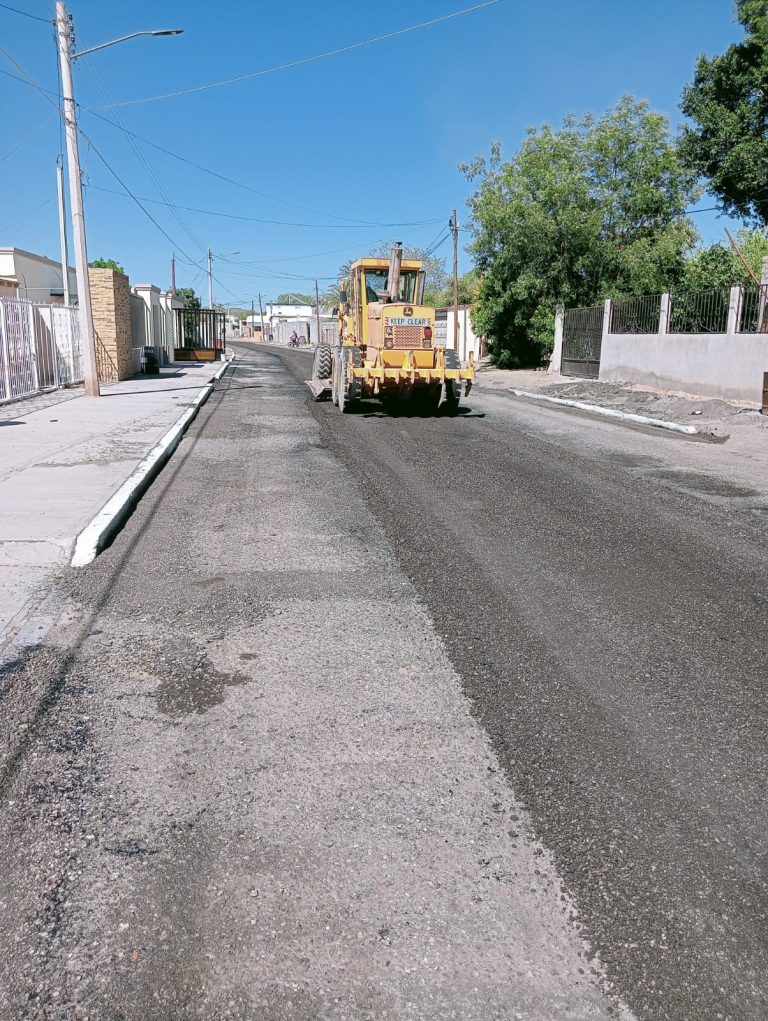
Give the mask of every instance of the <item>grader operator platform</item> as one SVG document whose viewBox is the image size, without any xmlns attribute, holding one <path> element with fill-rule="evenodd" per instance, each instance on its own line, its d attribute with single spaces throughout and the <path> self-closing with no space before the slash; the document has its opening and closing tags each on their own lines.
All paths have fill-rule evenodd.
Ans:
<svg viewBox="0 0 768 1021">
<path fill-rule="evenodd" d="M 332 399 L 342 412 L 349 412 L 361 398 L 414 399 L 425 411 L 436 411 L 442 402 L 449 412 L 458 408 L 463 386 L 468 394 L 475 376 L 473 354 L 466 366 L 462 365 L 457 351 L 435 344 L 435 308 L 423 304 L 425 277 L 422 261 L 404 259 L 400 243 L 393 247 L 390 259 L 364 258 L 352 264 L 349 277 L 341 286 L 337 345 L 319 344 L 315 352 L 311 379 L 306 382 L 315 400 Z"/>
</svg>

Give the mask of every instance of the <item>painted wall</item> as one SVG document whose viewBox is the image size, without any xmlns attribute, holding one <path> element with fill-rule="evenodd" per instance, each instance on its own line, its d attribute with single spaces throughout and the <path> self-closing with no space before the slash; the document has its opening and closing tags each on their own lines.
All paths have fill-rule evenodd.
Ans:
<svg viewBox="0 0 768 1021">
<path fill-rule="evenodd" d="M 474 331 L 471 320 L 471 305 L 460 305 L 458 312 L 459 338 L 458 350 L 462 361 L 467 361 L 471 351 L 477 360 L 481 355 L 482 339 Z M 454 348 L 454 311 L 452 307 L 436 309 L 435 343 L 450 348 Z"/>
<path fill-rule="evenodd" d="M 12 278 L 18 281 L 18 297 L 40 303 L 63 303 L 63 297 L 55 296 L 50 292 L 63 290 L 61 263 L 17 248 L 0 248 L 0 277 Z M 70 290 L 73 304 L 76 300 L 77 292 L 75 268 L 69 267 Z"/>
<path fill-rule="evenodd" d="M 727 400 L 761 403 L 763 374 L 768 371 L 768 334 L 608 334 L 603 337 L 599 378 L 603 380 L 633 382 L 661 389 L 669 389 Z"/>
</svg>

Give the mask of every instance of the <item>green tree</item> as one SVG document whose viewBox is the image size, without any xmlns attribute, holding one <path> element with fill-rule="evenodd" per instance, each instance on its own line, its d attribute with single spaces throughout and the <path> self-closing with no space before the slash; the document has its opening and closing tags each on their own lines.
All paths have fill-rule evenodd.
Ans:
<svg viewBox="0 0 768 1021">
<path fill-rule="evenodd" d="M 716 243 L 709 246 L 696 249 L 687 260 L 681 286 L 688 291 L 728 287 L 738 284 L 753 284 L 752 278 L 731 247 L 721 243 Z M 738 232 L 737 240 L 743 257 L 757 279 L 761 279 L 762 261 L 768 253 L 768 236 L 762 231 L 744 229 Z"/>
<path fill-rule="evenodd" d="M 458 277 L 458 294 L 459 304 L 466 305 L 475 303 L 479 297 L 480 283 L 480 276 L 478 270 L 474 269 Z M 453 306 L 454 301 L 454 293 L 453 282 L 451 281 L 438 295 L 437 307 Z"/>
<path fill-rule="evenodd" d="M 125 271 L 122 265 L 112 259 L 102 259 L 100 258 L 89 262 L 88 264 L 90 268 L 99 268 L 110 269 L 125 274 Z"/>
<path fill-rule="evenodd" d="M 183 300 L 185 308 L 195 310 L 201 308 L 201 302 L 193 288 L 189 287 L 185 288 L 177 288 L 176 293 L 177 297 Z"/>
<path fill-rule="evenodd" d="M 719 199 L 724 210 L 750 222 L 763 225 L 768 224 L 768 51 L 768 10 L 764 0 L 735 0 L 736 17 L 746 31 L 744 39 L 728 48 L 722 55 L 709 58 L 703 55 L 698 60 L 693 81 L 683 92 L 681 110 L 694 123 L 684 129 L 681 141 L 681 155 L 690 168 L 707 181 L 707 186 Z"/>
<path fill-rule="evenodd" d="M 696 241 L 696 230 L 683 212 L 697 194 L 694 175 L 682 166 L 665 117 L 649 110 L 647 103 L 627 96 L 600 117 L 567 118 L 559 130 L 546 125 L 529 131 L 522 146 L 509 162 L 502 163 L 498 144 L 492 146 L 489 161 L 482 157 L 461 168 L 469 180 L 479 182 L 469 202 L 474 243 L 470 246 L 482 279 L 473 321 L 477 330 L 489 337 L 492 359 L 504 368 L 540 364 L 552 348 L 554 307 L 560 301 L 568 306 L 591 305 L 605 297 L 667 290 L 683 276 L 686 253 Z"/>
</svg>

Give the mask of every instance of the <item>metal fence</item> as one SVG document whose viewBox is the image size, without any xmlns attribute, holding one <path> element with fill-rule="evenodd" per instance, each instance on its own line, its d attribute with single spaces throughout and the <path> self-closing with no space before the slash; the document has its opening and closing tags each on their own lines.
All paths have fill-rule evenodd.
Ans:
<svg viewBox="0 0 768 1021">
<path fill-rule="evenodd" d="M 662 296 L 660 294 L 624 299 L 612 300 L 609 332 L 613 334 L 652 334 L 658 332 L 660 317 Z"/>
<path fill-rule="evenodd" d="M 78 382 L 83 378 L 79 322 L 76 307 L 43 305 L 24 300 L 0 298 L 0 402 L 35 394 L 40 391 Z"/>
<path fill-rule="evenodd" d="M 730 287 L 686 293 L 674 293 L 670 295 L 670 302 L 668 332 L 680 334 L 702 333 L 727 334 L 730 297 Z"/>
<path fill-rule="evenodd" d="M 762 332 L 761 323 L 761 305 L 765 305 L 761 300 L 761 292 L 756 286 L 748 287 L 742 287 L 737 320 L 737 333 L 753 333 Z"/>
</svg>

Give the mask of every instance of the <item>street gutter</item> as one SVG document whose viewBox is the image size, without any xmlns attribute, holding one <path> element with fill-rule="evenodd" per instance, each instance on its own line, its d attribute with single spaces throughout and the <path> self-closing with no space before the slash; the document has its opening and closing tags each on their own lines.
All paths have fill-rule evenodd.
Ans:
<svg viewBox="0 0 768 1021">
<path fill-rule="evenodd" d="M 72 567 L 82 567 L 92 562 L 100 552 L 110 544 L 177 447 L 183 435 L 213 391 L 215 382 L 221 378 L 231 363 L 231 358 L 226 360 L 218 371 L 194 399 L 192 404 L 161 439 L 98 513 L 76 538 L 71 563 Z"/>
<path fill-rule="evenodd" d="M 569 399 L 555 397 L 515 388 L 507 388 L 499 389 L 491 387 L 485 387 L 481 384 L 472 388 L 490 394 L 511 394 L 524 398 L 572 408 L 603 416 L 634 423 L 654 427 L 687 435 L 701 435 L 703 431 L 693 426 L 684 425 L 668 420 L 663 420 L 593 404 Z"/>
</svg>

